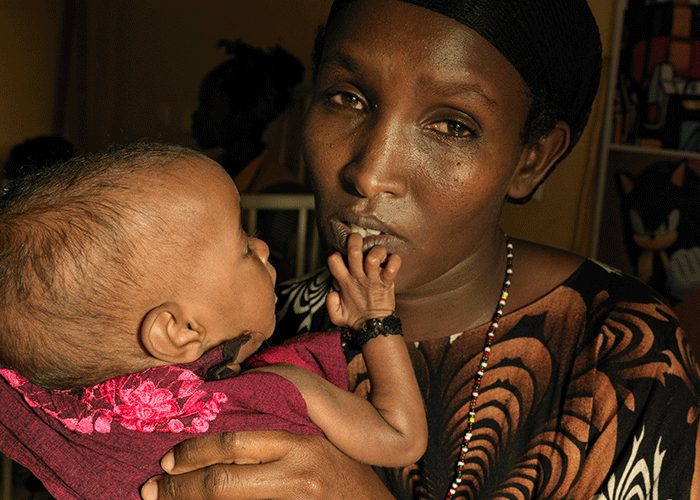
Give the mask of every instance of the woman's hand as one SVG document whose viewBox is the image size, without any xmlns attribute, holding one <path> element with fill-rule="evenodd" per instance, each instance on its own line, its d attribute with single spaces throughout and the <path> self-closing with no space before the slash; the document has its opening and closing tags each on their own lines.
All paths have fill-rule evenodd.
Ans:
<svg viewBox="0 0 700 500">
<path fill-rule="evenodd" d="M 393 498 L 369 466 L 358 463 L 346 456 L 322 436 L 301 436 L 282 431 L 244 431 L 194 438 L 181 443 L 163 457 L 160 464 L 167 473 L 153 478 L 142 487 L 141 494 L 144 499 L 202 499 L 325 498 L 372 499 Z"/>
</svg>

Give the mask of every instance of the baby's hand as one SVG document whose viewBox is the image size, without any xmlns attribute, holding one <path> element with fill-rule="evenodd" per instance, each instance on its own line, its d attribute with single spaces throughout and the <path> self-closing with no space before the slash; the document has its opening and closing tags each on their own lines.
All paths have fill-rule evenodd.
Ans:
<svg viewBox="0 0 700 500">
<path fill-rule="evenodd" d="M 371 248 L 363 260 L 362 244 L 363 240 L 361 234 L 353 233 L 348 236 L 347 251 L 348 265 L 347 268 L 340 254 L 336 252 L 328 258 L 328 267 L 340 286 L 340 292 L 331 292 L 327 295 L 326 304 L 331 320 L 335 325 L 358 329 L 368 318 L 383 318 L 392 314 L 395 308 L 394 282 L 401 265 L 401 258 L 393 253 L 390 257 L 385 247 L 377 246 Z M 386 261 L 385 267 L 380 266 Z"/>
</svg>

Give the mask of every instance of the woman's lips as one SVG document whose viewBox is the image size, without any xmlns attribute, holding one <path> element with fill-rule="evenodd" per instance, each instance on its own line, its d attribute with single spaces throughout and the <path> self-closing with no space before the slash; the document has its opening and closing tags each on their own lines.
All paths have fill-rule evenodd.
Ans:
<svg viewBox="0 0 700 500">
<path fill-rule="evenodd" d="M 387 248 L 390 253 L 395 252 L 403 242 L 401 238 L 378 229 L 364 226 L 359 224 L 342 222 L 336 219 L 332 224 L 335 241 L 335 248 L 345 255 L 347 247 L 347 239 L 350 233 L 359 233 L 363 238 L 363 253 L 375 246 L 381 245 Z"/>
</svg>

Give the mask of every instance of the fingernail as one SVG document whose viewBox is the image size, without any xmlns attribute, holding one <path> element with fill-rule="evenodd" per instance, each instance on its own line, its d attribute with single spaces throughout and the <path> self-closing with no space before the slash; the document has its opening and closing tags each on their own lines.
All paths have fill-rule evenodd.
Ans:
<svg viewBox="0 0 700 500">
<path fill-rule="evenodd" d="M 152 478 L 145 483 L 141 489 L 141 496 L 143 500 L 157 500 L 158 496 L 158 484 L 156 479 Z"/>
<path fill-rule="evenodd" d="M 163 470 L 168 473 L 172 472 L 175 465 L 175 460 L 173 451 L 168 451 L 162 458 L 160 463 Z"/>
</svg>

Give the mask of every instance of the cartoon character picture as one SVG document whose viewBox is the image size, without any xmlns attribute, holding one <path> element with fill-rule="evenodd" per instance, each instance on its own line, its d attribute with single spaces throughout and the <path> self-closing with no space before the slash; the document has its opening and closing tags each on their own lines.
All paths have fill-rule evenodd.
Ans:
<svg viewBox="0 0 700 500">
<path fill-rule="evenodd" d="M 620 64 L 615 102 L 614 121 L 615 125 L 614 140 L 618 143 L 635 144 L 650 147 L 694 151 L 700 151 L 700 66 L 697 55 L 700 44 L 700 2 L 684 0 L 629 0 L 624 21 L 624 32 L 621 43 Z"/>
<path fill-rule="evenodd" d="M 700 287 L 700 176 L 689 164 L 687 158 L 679 161 L 661 161 L 650 164 L 639 174 L 633 175 L 623 171 L 617 172 L 617 182 L 621 197 L 621 205 L 626 247 L 637 276 L 655 288 L 672 302 L 680 301 L 690 294 L 695 288 Z"/>
</svg>

